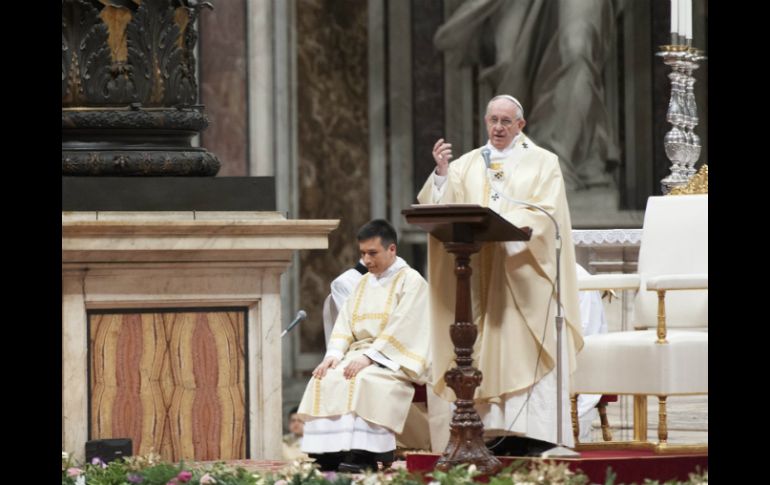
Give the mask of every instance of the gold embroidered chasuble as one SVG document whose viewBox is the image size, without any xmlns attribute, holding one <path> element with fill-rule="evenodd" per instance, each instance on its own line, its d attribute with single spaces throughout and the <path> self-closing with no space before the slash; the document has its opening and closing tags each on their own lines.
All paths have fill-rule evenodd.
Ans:
<svg viewBox="0 0 770 485">
<path fill-rule="evenodd" d="M 557 156 L 537 146 L 521 133 L 513 149 L 502 162 L 487 170 L 479 149 L 472 150 L 450 164 L 445 189 L 439 201 L 433 201 L 433 176 L 429 177 L 418 195 L 419 203 L 468 203 L 490 206 L 506 219 L 520 227 L 527 226 L 533 229 L 532 237 L 519 252 L 510 243 L 487 243 L 471 260 L 473 317 L 480 330 L 474 348 L 474 365 L 483 372 L 483 381 L 476 391 L 476 399 L 499 402 L 502 395 L 530 387 L 555 367 L 556 345 L 555 312 L 556 308 L 555 289 L 555 229 L 549 218 L 540 211 L 496 197 L 493 186 L 508 197 L 540 205 L 558 221 L 562 240 L 560 260 L 563 314 L 566 318 L 563 334 L 569 360 L 563 367 L 565 377 L 575 367 L 575 354 L 582 346 L 574 249 L 571 237 L 571 225 L 565 190 Z M 435 238 L 429 237 L 429 272 L 434 390 L 446 400 L 454 400 L 454 393 L 443 381 L 444 372 L 455 365 L 453 348 L 448 329 L 454 318 L 456 282 L 454 274 L 454 259 Z"/>
<path fill-rule="evenodd" d="M 414 392 L 412 382 L 422 383 L 429 379 L 429 355 L 428 284 L 419 273 L 407 266 L 397 271 L 384 286 L 372 281 L 374 275 L 366 274 L 343 306 L 333 328 L 328 347 L 342 352 L 344 356 L 334 370 L 330 368 L 322 379 L 311 378 L 303 396 L 298 412 L 306 417 L 331 417 L 353 412 L 368 422 L 384 426 L 397 433 L 402 432 Z M 352 360 L 373 348 L 400 367 L 395 371 L 375 363 L 365 368 L 349 381 L 343 375 L 343 370 Z"/>
</svg>

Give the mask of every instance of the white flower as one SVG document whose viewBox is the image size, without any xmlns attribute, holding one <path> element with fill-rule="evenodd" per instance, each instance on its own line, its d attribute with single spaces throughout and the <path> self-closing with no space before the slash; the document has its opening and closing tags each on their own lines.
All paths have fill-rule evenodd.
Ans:
<svg viewBox="0 0 770 485">
<path fill-rule="evenodd" d="M 76 478 L 75 485 L 86 485 L 86 481 L 84 473 L 83 475 L 81 475 Z"/>
<path fill-rule="evenodd" d="M 62 452 L 62 460 L 68 460 L 69 458 L 69 454 L 67 452 L 63 451 Z"/>
<path fill-rule="evenodd" d="M 378 475 L 373 473 L 362 477 L 361 481 L 356 480 L 355 483 L 359 483 L 363 485 L 376 485 L 380 483 Z"/>
<path fill-rule="evenodd" d="M 215 479 L 208 473 L 205 473 L 200 479 L 200 483 L 204 485 L 209 484 L 213 484 L 217 483 Z"/>
</svg>

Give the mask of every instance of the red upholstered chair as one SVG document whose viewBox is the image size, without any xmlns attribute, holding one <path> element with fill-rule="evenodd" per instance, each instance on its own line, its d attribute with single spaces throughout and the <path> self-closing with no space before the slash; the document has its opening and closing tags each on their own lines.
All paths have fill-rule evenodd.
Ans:
<svg viewBox="0 0 770 485">
<path fill-rule="evenodd" d="M 426 385 L 413 383 L 414 389 L 415 387 L 415 392 L 414 396 L 412 400 L 413 403 L 425 403 L 427 407 L 427 394 Z"/>
<path fill-rule="evenodd" d="M 428 424 L 428 417 L 427 386 L 424 384 L 419 384 L 413 383 L 415 391 L 404 428 L 404 432 L 397 436 L 397 441 L 400 447 L 406 449 L 417 449 L 421 450 L 430 449 L 430 432 Z"/>
<path fill-rule="evenodd" d="M 604 441 L 612 441 L 612 436 L 606 413 L 606 407 L 608 403 L 618 401 L 618 395 L 603 395 L 599 402 L 596 406 L 599 412 L 601 425 L 602 435 Z"/>
<path fill-rule="evenodd" d="M 606 409 L 608 403 L 618 401 L 618 395 L 602 395 L 595 407 L 598 411 L 600 419 L 603 441 L 612 441 L 613 437 L 607 416 Z M 571 397 L 571 417 L 573 429 L 573 436 L 576 444 L 580 443 L 579 442 L 580 427 L 579 423 L 577 399 L 578 395 L 574 393 Z"/>
</svg>

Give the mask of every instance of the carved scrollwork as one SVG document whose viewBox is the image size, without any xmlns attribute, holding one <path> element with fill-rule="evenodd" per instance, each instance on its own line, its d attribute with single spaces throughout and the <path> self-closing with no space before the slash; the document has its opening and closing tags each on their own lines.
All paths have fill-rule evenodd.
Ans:
<svg viewBox="0 0 770 485">
<path fill-rule="evenodd" d="M 63 105 L 75 105 L 87 102 L 94 92 L 94 79 L 102 76 L 104 71 L 109 71 L 110 65 L 110 56 L 107 41 L 108 36 L 107 27 L 100 21 L 97 9 L 89 2 L 82 0 L 63 1 L 62 8 L 63 19 L 62 32 L 63 75 L 67 78 L 68 86 L 63 89 Z"/>
<path fill-rule="evenodd" d="M 174 21 L 174 10 L 168 1 L 158 1 L 152 2 L 144 1 L 134 15 L 127 28 L 128 46 L 128 60 L 130 65 L 141 65 L 142 79 L 147 85 L 141 96 L 143 104 L 154 106 L 162 105 L 166 99 L 165 94 L 169 77 L 169 72 L 178 69 L 182 58 L 181 48 L 177 42 L 180 34 L 179 28 Z"/>
<path fill-rule="evenodd" d="M 192 151 L 164 152 L 148 151 L 144 152 L 114 150 L 116 151 L 62 151 L 62 174 L 68 176 L 214 176 L 220 168 L 220 163 L 216 156 L 204 150 Z"/>
<path fill-rule="evenodd" d="M 66 35 L 65 34 L 68 30 L 68 26 L 66 21 L 63 17 L 62 22 L 62 98 L 65 98 L 69 90 L 68 74 L 71 61 L 71 54 Z"/>
<path fill-rule="evenodd" d="M 200 110 L 188 109 L 184 110 L 171 109 L 156 111 L 139 110 L 133 111 L 104 110 L 82 111 L 72 111 L 66 110 L 62 111 L 62 129 L 92 129 L 105 128 L 112 129 L 117 128 L 146 129 L 159 128 L 177 130 L 201 131 L 208 126 L 209 120 L 206 114 Z"/>
<path fill-rule="evenodd" d="M 62 98 L 64 106 L 123 106 L 138 102 L 145 106 L 188 106 L 196 104 L 198 90 L 194 52 L 197 36 L 195 22 L 202 8 L 212 6 L 207 2 L 168 0 L 145 0 L 139 4 L 129 1 L 103 0 L 99 2 L 84 0 L 62 0 Z M 124 22 L 105 23 L 104 18 L 117 16 L 121 11 Z M 111 36 L 113 45 L 111 50 L 108 40 Z"/>
<path fill-rule="evenodd" d="M 212 5 L 208 2 L 184 1 L 182 7 L 178 8 L 177 13 L 181 10 L 185 12 L 186 16 L 183 38 L 182 61 L 178 68 L 171 73 L 170 84 L 172 87 L 173 98 L 169 101 L 174 104 L 186 105 L 196 103 L 198 87 L 195 74 L 196 70 L 195 58 L 193 54 L 198 37 L 195 25 L 202 7 L 213 9 Z"/>
<path fill-rule="evenodd" d="M 690 179 L 686 185 L 672 189 L 669 195 L 683 195 L 706 194 L 708 193 L 708 165 L 704 163 L 695 175 Z"/>
</svg>

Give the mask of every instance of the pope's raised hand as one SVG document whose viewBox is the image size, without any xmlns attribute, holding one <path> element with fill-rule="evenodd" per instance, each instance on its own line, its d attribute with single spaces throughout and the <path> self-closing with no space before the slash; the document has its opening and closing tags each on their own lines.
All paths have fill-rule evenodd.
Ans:
<svg viewBox="0 0 770 485">
<path fill-rule="evenodd" d="M 436 172 L 438 175 L 445 176 L 448 171 L 448 165 L 452 158 L 453 157 L 451 148 L 451 144 L 445 142 L 444 138 L 440 138 L 434 145 L 432 152 L 433 157 L 436 164 Z"/>
</svg>

